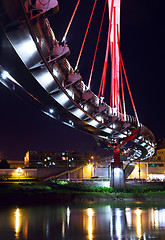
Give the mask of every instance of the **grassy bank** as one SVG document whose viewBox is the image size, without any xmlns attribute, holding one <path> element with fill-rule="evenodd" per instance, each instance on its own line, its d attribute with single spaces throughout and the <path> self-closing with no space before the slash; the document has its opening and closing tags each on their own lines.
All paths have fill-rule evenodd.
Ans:
<svg viewBox="0 0 165 240">
<path fill-rule="evenodd" d="M 41 203 L 70 202 L 99 202 L 122 201 L 135 201 L 133 200 L 149 201 L 160 200 L 165 197 L 165 186 L 143 186 L 122 188 L 94 187 L 86 187 L 81 184 L 73 183 L 68 183 L 61 181 L 56 182 L 42 183 L 33 182 L 15 183 L 0 183 L 0 195 L 1 203 L 12 204 L 37 204 Z"/>
</svg>

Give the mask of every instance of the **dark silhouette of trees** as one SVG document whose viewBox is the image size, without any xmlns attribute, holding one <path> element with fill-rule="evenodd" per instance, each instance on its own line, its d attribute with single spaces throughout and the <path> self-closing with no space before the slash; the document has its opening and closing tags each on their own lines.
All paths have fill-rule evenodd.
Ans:
<svg viewBox="0 0 165 240">
<path fill-rule="evenodd" d="M 157 145 L 157 149 L 161 149 L 165 148 L 165 138 L 161 138 L 160 140 L 159 138 Z"/>
<path fill-rule="evenodd" d="M 9 169 L 10 168 L 10 164 L 8 163 L 6 159 L 2 159 L 0 162 L 0 169 Z"/>
</svg>

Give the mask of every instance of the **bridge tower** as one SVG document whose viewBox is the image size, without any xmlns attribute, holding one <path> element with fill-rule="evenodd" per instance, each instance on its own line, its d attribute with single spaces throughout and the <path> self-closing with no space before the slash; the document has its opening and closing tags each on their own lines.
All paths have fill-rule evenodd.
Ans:
<svg viewBox="0 0 165 240">
<path fill-rule="evenodd" d="M 110 37 L 109 35 L 109 40 L 111 55 L 111 92 L 110 105 L 114 112 L 119 112 L 119 83 L 120 85 L 119 78 L 119 48 L 120 24 L 120 0 L 108 0 L 109 18 L 109 31 Z M 110 185 L 113 187 L 124 187 L 124 174 L 123 165 L 121 161 L 120 163 L 120 148 L 116 148 L 113 150 L 114 156 L 114 163 L 111 163 L 111 174 Z"/>
</svg>

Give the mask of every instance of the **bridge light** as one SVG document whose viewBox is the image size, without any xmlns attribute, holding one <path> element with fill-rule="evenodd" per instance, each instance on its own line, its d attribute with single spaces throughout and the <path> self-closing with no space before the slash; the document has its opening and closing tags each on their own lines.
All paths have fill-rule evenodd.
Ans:
<svg viewBox="0 0 165 240">
<path fill-rule="evenodd" d="M 109 128 L 106 128 L 102 130 L 105 132 L 110 134 L 114 131 L 113 130 Z"/>
<path fill-rule="evenodd" d="M 52 109 L 49 109 L 49 111 L 52 115 L 54 113 L 54 109 L 50 108 Z"/>
<path fill-rule="evenodd" d="M 147 144 L 143 142 L 143 143 L 140 144 L 142 145 L 143 147 Z"/>
<path fill-rule="evenodd" d="M 77 116 L 79 118 L 83 117 L 85 114 L 81 109 L 77 108 L 78 109 L 75 109 L 71 111 L 73 115 Z"/>
<path fill-rule="evenodd" d="M 57 77 L 58 76 L 58 72 L 54 69 L 53 70 L 53 74 Z"/>
<path fill-rule="evenodd" d="M 66 103 L 67 105 L 67 103 L 70 99 L 68 97 L 64 92 L 60 92 L 60 93 L 54 96 L 55 100 L 59 102 L 59 104 L 62 104 L 60 105 L 65 106 Z"/>
<path fill-rule="evenodd" d="M 100 124 L 98 122 L 94 120 L 90 120 L 88 123 L 94 127 L 96 127 Z"/>
<path fill-rule="evenodd" d="M 88 111 L 88 106 L 86 104 L 84 107 L 85 112 L 86 111 Z"/>
<path fill-rule="evenodd" d="M 72 120 L 69 120 L 69 125 L 70 123 L 73 127 L 74 125 L 74 124 Z"/>
<path fill-rule="evenodd" d="M 38 75 L 38 81 L 40 84 L 41 85 L 46 89 L 48 88 L 53 84 L 54 80 L 54 79 L 51 74 L 47 71 L 46 72 L 42 72 L 42 73 Z"/>
<path fill-rule="evenodd" d="M 70 97 L 74 98 L 74 94 L 71 90 L 67 89 L 66 90 L 67 92 Z"/>
<path fill-rule="evenodd" d="M 9 73 L 7 71 L 3 71 L 1 74 L 2 79 L 4 79 L 4 80 L 8 78 L 9 77 Z"/>
<path fill-rule="evenodd" d="M 101 116 L 97 116 L 96 119 L 100 122 L 102 122 L 103 118 Z"/>
<path fill-rule="evenodd" d="M 35 44 L 33 40 L 31 39 L 29 39 L 25 41 L 20 43 L 18 47 L 19 47 L 19 49 L 22 53 L 25 52 L 25 49 L 27 54 L 27 51 L 29 55 L 35 54 L 34 53 L 37 49 Z"/>
</svg>

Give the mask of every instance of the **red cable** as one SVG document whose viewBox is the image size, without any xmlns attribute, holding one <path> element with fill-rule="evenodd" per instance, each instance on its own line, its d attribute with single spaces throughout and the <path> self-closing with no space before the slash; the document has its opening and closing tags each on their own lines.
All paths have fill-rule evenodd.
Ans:
<svg viewBox="0 0 165 240">
<path fill-rule="evenodd" d="M 120 76 L 121 80 L 121 84 L 122 94 L 123 105 L 124 112 L 125 114 L 125 104 L 124 91 L 123 81 L 122 70 L 121 61 L 119 62 L 120 64 L 120 74 L 121 78 Z"/>
<path fill-rule="evenodd" d="M 113 44 L 114 48 L 114 56 L 113 60 L 114 64 L 114 79 L 113 77 L 114 85 L 114 93 L 113 91 L 114 97 L 114 101 L 113 105 L 114 103 L 113 107 L 116 107 L 117 103 L 116 99 L 117 97 L 117 93 L 116 78 L 116 26 L 115 28 L 116 24 L 116 20 L 115 22 L 116 18 L 116 9 L 114 6 L 114 46 Z"/>
<path fill-rule="evenodd" d="M 120 52 L 120 57 L 123 69 L 126 81 L 128 90 L 130 95 L 131 100 L 134 111 L 136 111 L 133 99 L 129 85 L 128 80 L 125 69 L 122 58 L 121 54 Z"/>
<path fill-rule="evenodd" d="M 86 31 L 83 41 L 80 52 L 78 58 L 75 68 L 75 70 L 77 70 L 80 59 L 82 52 L 85 42 L 89 28 L 92 18 L 93 14 L 96 4 L 97 0 L 95 0 L 91 15 L 89 21 Z"/>
<path fill-rule="evenodd" d="M 113 64 L 111 64 L 111 90 L 110 101 L 110 105 L 112 108 L 112 98 L 113 97 L 112 90 L 112 74 L 113 68 Z M 111 44 L 111 59 L 113 59 L 113 41 Z"/>
<path fill-rule="evenodd" d="M 101 92 L 103 81 L 103 74 L 102 72 L 102 76 L 99 90 L 98 97 L 99 99 L 100 97 Z M 104 67 L 103 70 L 104 72 Z"/>
<path fill-rule="evenodd" d="M 120 94 L 119 97 L 119 101 L 120 111 L 118 112 L 121 112 L 122 116 L 122 122 L 123 120 L 123 111 L 121 101 Z"/>
<path fill-rule="evenodd" d="M 139 122 L 136 110 L 135 106 L 131 92 L 129 85 L 128 80 L 125 69 L 123 61 L 121 54 L 120 47 L 119 49 L 119 54 L 122 65 L 122 66 L 124 73 L 126 82 L 130 97 L 134 111 L 135 115 L 136 118 L 138 123 L 139 123 Z"/>
<path fill-rule="evenodd" d="M 77 10 L 80 0 L 78 0 L 78 1 L 75 8 L 69 23 L 65 33 L 62 39 L 62 42 L 66 40 L 66 37 L 68 33 L 70 26 L 73 20 L 75 14 Z"/>
<path fill-rule="evenodd" d="M 99 91 L 98 96 L 99 98 L 101 93 L 101 97 L 104 97 L 105 88 L 106 76 L 107 71 L 108 57 L 109 50 L 110 38 L 111 28 L 112 24 L 111 26 L 112 16 L 112 12 L 114 0 L 112 0 L 111 7 L 111 11 L 109 19 L 108 37 L 107 40 L 106 54 L 105 57 L 103 70 L 101 82 Z"/>
<path fill-rule="evenodd" d="M 88 83 L 88 90 L 90 87 L 91 82 L 93 71 L 93 70 L 95 62 L 97 52 L 99 41 L 102 28 L 102 26 L 104 18 L 106 8 L 107 0 L 105 0 L 105 3 L 103 13 L 101 22 L 99 32 L 97 41 L 95 50 L 93 62 L 90 75 Z"/>
<path fill-rule="evenodd" d="M 125 101 L 124 92 L 123 77 L 122 70 L 121 61 L 119 57 L 120 71 L 121 84 L 122 94 L 123 107 L 124 113 L 124 119 L 126 114 Z M 120 55 L 120 51 L 119 38 L 119 33 L 118 24 L 117 26 L 117 30 L 118 44 L 118 49 Z"/>
<path fill-rule="evenodd" d="M 104 72 L 102 73 L 104 73 L 103 80 L 103 84 L 101 96 L 104 97 L 105 89 L 106 77 L 107 71 L 108 59 L 109 47 L 107 49 L 107 53 L 106 56 L 107 54 L 104 68 Z M 109 44 L 108 42 L 108 47 L 109 45 Z M 110 41 L 110 38 L 109 39 Z"/>
</svg>

